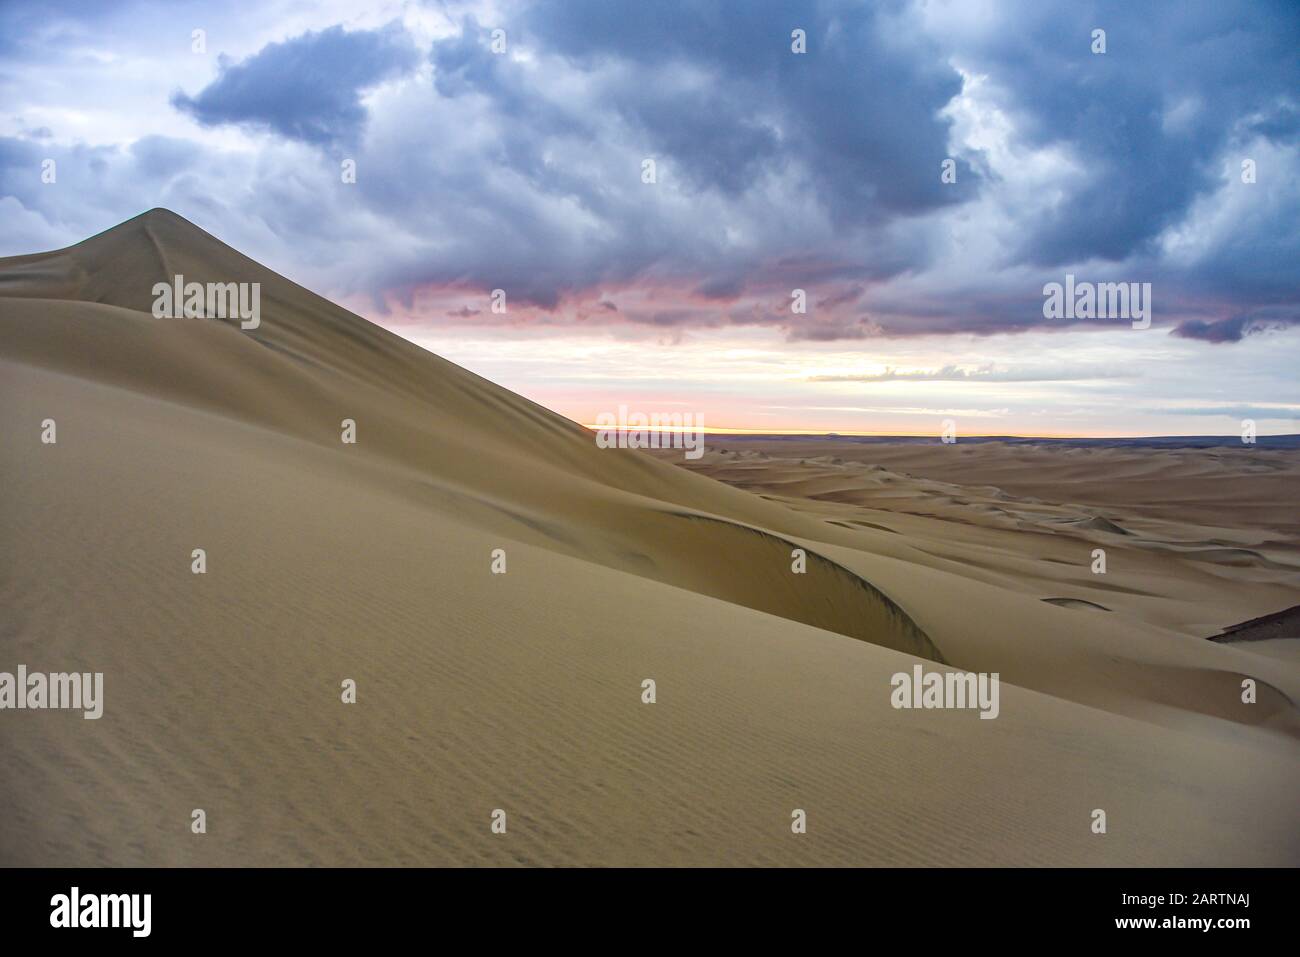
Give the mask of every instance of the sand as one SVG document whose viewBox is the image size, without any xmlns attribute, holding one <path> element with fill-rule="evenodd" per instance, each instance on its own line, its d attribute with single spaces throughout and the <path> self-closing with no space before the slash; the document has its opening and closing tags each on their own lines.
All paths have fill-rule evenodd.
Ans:
<svg viewBox="0 0 1300 957">
<path fill-rule="evenodd" d="M 8 865 L 1191 865 L 1300 863 L 1300 664 L 1281 637 L 1255 642 L 1207 641 L 1231 625 L 1297 605 L 1296 453 L 1179 452 L 949 447 L 714 447 L 701 459 L 597 447 L 589 431 L 457 367 L 283 279 L 168 211 L 155 210 L 64 251 L 0 260 L 0 668 L 104 673 L 104 716 L 91 722 L 72 711 L 0 711 L 0 863 Z M 995 721 L 968 710 L 895 710 L 890 677 L 918 665 L 1000 673 L 1001 705 Z M 178 273 L 196 281 L 261 282 L 262 324 L 153 318 L 151 286 Z M 1107 575 L 1089 572 L 1092 548 L 1108 549 Z M 808 552 L 807 574 L 791 573 L 791 549 Z M 1240 702 L 1243 677 L 1258 683 L 1257 703 Z M 342 419 L 356 420 L 357 443 L 340 442 Z M 42 444 L 42 420 L 57 421 L 57 444 Z M 207 573 L 192 574 L 192 549 L 205 549 Z M 1092 833 L 1093 809 L 1106 810 L 1107 833 Z M 807 833 L 791 833 L 793 810 L 806 811 Z M 205 810 L 207 833 L 191 832 L 192 810 Z M 356 681 L 356 703 L 340 700 L 344 679 Z M 506 811 L 506 834 L 492 832 L 493 810 Z M 494 549 L 506 552 L 506 574 L 492 573 Z M 654 679 L 656 702 L 642 703 L 643 680 Z"/>
</svg>

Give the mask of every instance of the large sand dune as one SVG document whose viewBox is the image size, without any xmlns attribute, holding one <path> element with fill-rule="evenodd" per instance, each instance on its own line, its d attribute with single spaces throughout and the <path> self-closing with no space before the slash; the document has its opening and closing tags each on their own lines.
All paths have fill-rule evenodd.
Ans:
<svg viewBox="0 0 1300 957">
<path fill-rule="evenodd" d="M 437 357 L 283 279 L 171 213 L 157 209 L 64 251 L 0 260 L 0 669 L 104 672 L 104 717 L 52 711 L 0 711 L 0 864 L 1300 864 L 1300 663 L 1268 642 L 1205 641 L 1228 625 L 1297 605 L 1295 452 L 1254 459 L 1131 452 L 1130 473 L 1057 449 L 1024 487 L 1013 486 L 1020 450 L 989 448 L 980 463 L 926 476 L 891 453 L 714 449 L 690 470 L 647 453 L 597 448 L 589 431 Z M 890 677 L 919 665 L 1001 673 L 1000 715 L 892 709 Z M 262 324 L 153 318 L 151 286 L 179 274 L 199 282 L 261 282 Z M 1090 497 L 1093 483 L 1125 481 L 1165 481 L 1166 496 Z M 936 471 L 966 452 L 962 445 L 926 450 Z M 1089 573 L 1090 549 L 1111 550 L 1107 576 Z M 191 549 L 206 549 L 208 573 L 191 574 Z M 791 549 L 808 551 L 807 574 L 791 573 Z M 792 809 L 807 810 L 808 833 L 791 834 Z M 208 833 L 190 833 L 193 808 L 207 811 Z M 357 444 L 340 442 L 341 420 L 356 420 Z M 41 443 L 42 420 L 56 420 L 58 444 Z M 494 808 L 508 812 L 507 834 L 490 832 Z M 1240 701 L 1245 677 L 1258 682 L 1258 703 Z M 1090 832 L 1094 808 L 1107 811 L 1107 834 Z M 508 573 L 491 573 L 492 550 L 506 550 Z M 657 703 L 641 703 L 644 678 L 657 681 Z M 357 681 L 357 703 L 339 700 L 345 678 Z M 1225 474 L 1245 484 L 1214 497 Z"/>
</svg>

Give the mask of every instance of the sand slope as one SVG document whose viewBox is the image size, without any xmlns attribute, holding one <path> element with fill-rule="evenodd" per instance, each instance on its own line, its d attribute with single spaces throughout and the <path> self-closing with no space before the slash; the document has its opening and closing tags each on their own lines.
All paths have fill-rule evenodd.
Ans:
<svg viewBox="0 0 1300 957">
<path fill-rule="evenodd" d="M 725 483 L 642 453 L 598 449 L 586 430 L 426 352 L 275 275 L 175 215 L 158 209 L 67 250 L 0 261 L 0 602 L 0 668 L 104 671 L 107 702 L 99 722 L 66 712 L 1 711 L 0 864 L 711 864 L 1298 863 L 1297 664 L 1192 635 L 1287 606 L 1295 584 L 1285 547 L 1241 542 L 1273 565 L 1201 562 L 1147 547 L 1164 562 L 1085 585 L 1077 549 L 1105 528 L 978 526 L 945 516 L 895 513 L 866 466 L 840 474 L 760 459 L 764 498 L 727 473 L 740 459 L 712 451 L 699 466 Z M 969 711 L 899 711 L 889 707 L 890 675 L 937 662 L 1003 674 L 1001 716 L 986 722 Z M 179 272 L 193 280 L 262 282 L 262 327 L 246 333 L 233 321 L 153 319 L 151 286 Z M 1258 576 L 1252 596 L 1194 610 L 1196 592 L 1225 568 Z M 1258 705 L 1239 703 L 1241 675 L 1261 683 Z M 808 574 L 791 575 L 790 548 L 809 550 Z M 1089 833 L 1091 809 L 1107 810 L 1108 834 Z M 193 547 L 207 549 L 208 574 L 190 574 Z M 190 834 L 191 809 L 208 812 L 209 833 Z M 790 833 L 791 809 L 808 811 L 808 834 Z M 339 442 L 341 419 L 357 420 L 357 445 Z M 58 444 L 41 445 L 40 422 L 58 421 Z M 508 833 L 489 832 L 492 809 L 508 811 Z M 339 702 L 342 679 L 358 681 L 357 704 Z M 1045 602 L 1044 597 L 1093 601 L 1111 612 Z M 490 574 L 494 548 L 507 550 L 508 574 Z M 657 681 L 658 703 L 641 704 L 642 679 Z"/>
</svg>

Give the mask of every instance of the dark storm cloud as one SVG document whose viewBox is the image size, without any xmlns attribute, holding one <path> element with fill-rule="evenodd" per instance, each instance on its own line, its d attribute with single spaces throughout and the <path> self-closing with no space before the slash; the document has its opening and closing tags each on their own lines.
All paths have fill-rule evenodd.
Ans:
<svg viewBox="0 0 1300 957">
<path fill-rule="evenodd" d="M 245 124 L 274 131 L 287 138 L 320 145 L 354 141 L 367 117 L 360 100 L 361 91 L 413 67 L 418 59 L 418 51 L 399 23 L 373 31 L 345 31 L 340 25 L 268 45 L 253 56 L 238 63 L 222 62 L 219 77 L 193 97 L 179 91 L 172 98 L 172 104 L 208 127 L 225 123 Z"/>
<path fill-rule="evenodd" d="M 0 142 L 0 192 L 64 230 L 92 221 L 98 229 L 158 204 L 200 211 L 233 238 L 274 236 L 268 248 L 303 251 L 301 262 L 376 303 L 409 306 L 440 286 L 471 298 L 506 288 L 511 305 L 555 311 L 609 296 L 624 308 L 596 310 L 603 320 L 673 327 L 767 326 L 794 340 L 827 341 L 924 334 L 995 333 L 1070 325 L 1042 317 L 1042 286 L 1072 272 L 1082 281 L 1152 282 L 1155 325 L 1206 342 L 1233 342 L 1296 322 L 1300 252 L 1300 105 L 1300 9 L 1292 3 L 1001 3 L 975 11 L 963 4 L 884 2 L 503 0 L 469 16 L 466 5 L 433 5 L 437 28 L 416 41 L 399 24 L 368 31 L 333 26 L 271 43 L 221 68 L 206 86 L 171 102 L 206 126 L 237 124 L 270 131 L 255 158 L 213 151 L 166 133 L 106 147 L 70 145 L 59 114 L 30 110 L 11 129 L 53 129 L 50 146 L 24 134 Z M 36 4 L 0 5 L 0 21 L 24 28 L 22 44 L 57 60 L 65 36 L 95 36 L 101 21 L 40 16 Z M 395 84 L 363 105 L 363 92 L 422 67 L 433 80 Z M 36 167 L 46 154 L 59 158 L 59 188 L 42 189 Z M 339 185 L 337 146 L 359 163 L 356 184 Z M 450 300 L 436 314 L 471 320 L 480 304 Z M 150 23 L 150 7 L 126 4 L 117 26 Z M 810 313 L 792 318 L 788 295 L 806 289 Z M 1257 184 L 1236 180 L 1244 157 L 1258 162 Z M 640 182 L 645 158 L 657 161 L 659 185 Z M 957 159 L 957 183 L 941 183 L 941 162 Z M 508 53 L 492 52 L 491 30 L 506 30 Z M 1107 31 L 1107 53 L 1092 54 L 1090 33 Z M 790 51 L 794 29 L 807 31 L 807 53 Z"/>
<path fill-rule="evenodd" d="M 1086 181 L 1050 217 L 1028 230 L 1019 254 L 1023 261 L 1052 266 L 1094 258 L 1117 261 L 1148 252 L 1161 231 L 1180 220 L 1196 197 L 1218 184 L 1220 154 L 1242 133 L 1255 133 L 1280 142 L 1294 140 L 1297 123 L 1293 98 L 1300 87 L 1300 10 L 1289 0 L 1274 3 L 1136 3 L 1018 4 L 1009 28 L 959 47 L 959 54 L 974 70 L 989 74 L 1009 96 L 1008 109 L 1027 143 L 1065 143 L 1083 168 Z M 1097 28 L 1106 30 L 1106 52 L 1092 53 L 1090 34 Z"/>
<path fill-rule="evenodd" d="M 946 35 L 947 49 L 921 31 L 910 5 L 827 3 L 796 7 L 782 2 L 613 4 L 597 0 L 550 1 L 522 6 L 507 22 L 510 41 L 576 68 L 585 80 L 571 111 L 559 110 L 534 88 L 539 78 L 488 49 L 488 27 L 466 20 L 459 35 L 434 43 L 435 86 L 443 96 L 479 95 L 512 120 L 500 131 L 498 161 L 546 193 L 572 196 L 624 240 L 608 245 L 602 261 L 566 278 L 574 285 L 636 277 L 654 266 L 696 267 L 695 296 L 727 300 L 779 279 L 797 285 L 884 280 L 935 265 L 920 230 L 881 233 L 892 224 L 961 207 L 988 185 L 960 156 L 956 187 L 939 182 L 939 165 L 949 154 L 950 121 L 940 112 L 962 89 L 955 61 L 992 76 L 1025 144 L 1059 146 L 1085 173 L 1077 183 L 1062 181 L 1063 199 L 1051 215 L 1026 222 L 1003 264 L 1040 270 L 1086 260 L 1129 262 L 1124 280 L 1195 284 L 1214 294 L 1234 285 L 1250 307 L 1295 295 L 1295 278 L 1285 255 L 1259 254 L 1256 235 L 1295 235 L 1280 222 L 1262 223 L 1217 249 L 1189 275 L 1161 262 L 1155 240 L 1222 184 L 1221 157 L 1229 146 L 1250 135 L 1284 143 L 1295 136 L 1295 112 L 1285 99 L 1295 66 L 1285 53 L 1297 18 L 1281 7 L 1260 8 L 1237 22 L 1210 6 L 1168 8 L 1160 24 L 1121 4 L 1045 11 L 1037 4 L 1011 5 L 1005 28 L 972 36 Z M 695 227 L 626 202 L 628 187 L 580 176 L 545 160 L 559 137 L 571 135 L 622 143 L 655 161 L 692 191 L 741 203 L 760 195 L 766 177 L 793 174 L 771 214 L 777 223 L 811 197 L 834 225 L 817 249 L 782 248 L 779 230 L 761 237 L 763 247 L 747 259 L 728 258 L 715 248 L 702 257 L 679 241 Z M 791 338 L 826 339 L 952 331 L 1003 332 L 1042 326 L 1040 279 L 1016 287 L 992 274 L 961 295 L 882 311 L 878 322 L 841 315 L 811 318 Z M 817 289 L 822 311 L 851 310 L 857 297 Z M 530 217 L 520 224 L 542 243 L 557 224 Z M 1091 29 L 1108 29 L 1108 53 L 1090 53 Z M 791 54 L 790 31 L 807 30 L 808 53 Z M 529 301 L 543 302 L 534 289 L 549 284 L 533 270 Z"/>
<path fill-rule="evenodd" d="M 936 114 L 961 89 L 961 78 L 936 49 L 902 21 L 904 4 L 821 3 L 803 7 L 776 0 L 715 4 L 673 0 L 651 4 L 613 4 L 597 0 L 549 0 L 524 9 L 525 35 L 591 72 L 611 63 L 628 63 L 627 80 L 601 88 L 603 103 L 645 134 L 648 147 L 672 155 L 698 184 L 735 192 L 753 183 L 765 170 L 795 161 L 806 165 L 821 203 L 837 220 L 848 223 L 878 221 L 883 216 L 917 213 L 959 202 L 975 189 L 979 177 L 962 161 L 956 188 L 945 188 L 937 174 L 947 151 L 948 123 Z M 797 28 L 807 32 L 807 53 L 792 54 L 790 33 Z M 686 68 L 706 78 L 699 85 L 683 81 Z"/>
</svg>

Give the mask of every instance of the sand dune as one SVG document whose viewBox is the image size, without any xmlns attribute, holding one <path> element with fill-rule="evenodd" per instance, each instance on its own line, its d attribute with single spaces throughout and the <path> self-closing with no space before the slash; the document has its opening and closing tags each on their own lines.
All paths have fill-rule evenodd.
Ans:
<svg viewBox="0 0 1300 957">
<path fill-rule="evenodd" d="M 1299 864 L 1300 666 L 1294 657 L 1204 639 L 1232 624 L 1297 605 L 1296 453 L 1153 452 L 946 448 L 868 449 L 819 443 L 710 452 L 698 462 L 596 446 L 589 431 L 437 357 L 285 280 L 171 213 L 157 209 L 69 249 L 0 261 L 0 420 L 5 498 L 0 513 L 0 667 L 104 672 L 105 717 L 38 711 L 0 711 L 6 774 L 0 778 L 0 864 Z M 893 709 L 890 677 L 918 665 L 1000 673 L 1000 715 Z M 180 273 L 189 281 L 261 282 L 261 324 L 153 318 L 151 286 Z M 1107 548 L 1109 573 L 1090 574 L 1089 553 Z M 791 834 L 792 809 L 807 810 L 808 833 Z M 1258 682 L 1258 703 L 1241 703 L 1242 678 Z M 190 833 L 192 809 L 207 811 L 208 833 Z M 357 681 L 357 704 L 339 701 L 344 678 Z M 508 812 L 507 834 L 490 832 L 494 808 Z M 191 549 L 202 547 L 209 570 L 191 574 Z M 340 442 L 341 420 L 356 421 L 356 445 Z M 1106 809 L 1108 833 L 1089 831 L 1095 808 Z M 40 442 L 44 419 L 57 421 L 57 444 Z M 791 573 L 794 548 L 807 551 L 807 573 Z M 493 549 L 505 549 L 507 574 L 491 573 Z M 640 700 L 645 678 L 658 686 L 654 705 Z"/>
</svg>

